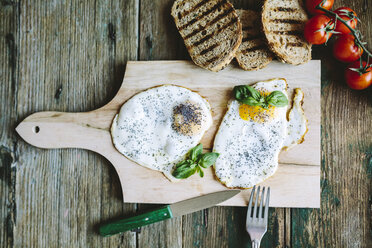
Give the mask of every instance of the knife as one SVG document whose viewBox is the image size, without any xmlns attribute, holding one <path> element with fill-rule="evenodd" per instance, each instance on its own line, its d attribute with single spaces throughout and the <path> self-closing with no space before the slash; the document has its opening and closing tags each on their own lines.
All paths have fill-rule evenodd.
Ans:
<svg viewBox="0 0 372 248">
<path fill-rule="evenodd" d="M 211 207 L 225 201 L 238 194 L 241 190 L 226 190 L 224 191 L 220 191 L 182 201 L 169 205 L 164 206 L 156 210 L 148 212 L 132 217 L 120 220 L 110 223 L 101 226 L 99 231 L 102 236 L 109 236 L 120 233 L 137 228 L 143 226 L 175 217 L 177 217 Z"/>
</svg>

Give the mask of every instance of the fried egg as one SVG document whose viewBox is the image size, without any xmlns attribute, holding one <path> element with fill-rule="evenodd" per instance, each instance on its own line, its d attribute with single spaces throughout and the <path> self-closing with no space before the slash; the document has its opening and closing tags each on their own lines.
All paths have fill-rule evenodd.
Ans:
<svg viewBox="0 0 372 248">
<path fill-rule="evenodd" d="M 236 100 L 231 101 L 217 133 L 215 137 L 213 151 L 220 154 L 214 166 L 216 177 L 224 184 L 228 187 L 235 188 L 249 188 L 263 181 L 274 174 L 278 166 L 278 161 L 279 153 L 285 145 L 288 148 L 302 141 L 307 129 L 307 121 L 302 108 L 303 93 L 300 89 L 296 89 L 292 108 L 289 114 L 289 120 L 287 120 L 287 112 L 288 106 L 282 107 L 277 107 L 269 105 L 267 109 L 257 106 L 252 106 L 240 103 Z M 275 79 L 256 83 L 252 86 L 263 95 L 267 95 L 274 91 L 281 91 L 288 99 L 287 86 L 285 79 Z"/>
<path fill-rule="evenodd" d="M 304 94 L 301 89 L 297 88 L 294 91 L 294 95 L 293 100 L 292 107 L 288 115 L 289 122 L 287 128 L 287 136 L 285 142 L 284 140 L 283 149 L 287 150 L 298 144 L 302 143 L 304 141 L 304 137 L 308 130 L 307 127 L 307 120 L 304 113 L 302 106 L 303 102 Z"/>
<path fill-rule="evenodd" d="M 151 88 L 137 94 L 128 100 L 121 108 L 119 114 L 116 115 L 111 126 L 111 134 L 114 145 L 119 152 L 131 160 L 150 169 L 163 172 L 170 180 L 174 179 L 171 174 L 174 164 L 184 159 L 188 151 L 199 143 L 205 131 L 209 129 L 212 124 L 211 108 L 207 100 L 197 93 L 183 87 L 172 85 L 163 85 L 157 87 Z"/>
</svg>

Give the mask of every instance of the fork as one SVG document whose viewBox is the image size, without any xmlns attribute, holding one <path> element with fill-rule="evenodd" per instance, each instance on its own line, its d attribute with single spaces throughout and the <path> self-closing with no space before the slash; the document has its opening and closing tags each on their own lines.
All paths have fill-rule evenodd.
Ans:
<svg viewBox="0 0 372 248">
<path fill-rule="evenodd" d="M 269 203 L 270 191 L 270 187 L 267 188 L 266 199 L 263 216 L 262 215 L 264 195 L 265 191 L 265 187 L 264 186 L 261 195 L 259 198 L 260 193 L 260 185 L 258 187 L 254 204 L 253 203 L 253 198 L 256 190 L 256 186 L 254 186 L 251 192 L 247 213 L 246 225 L 246 229 L 251 238 L 252 244 L 252 248 L 259 248 L 262 237 L 266 233 L 267 229 L 268 215 Z M 258 213 L 257 217 L 258 199 L 261 198 Z M 252 213 L 252 204 L 253 204 L 253 216 Z"/>
</svg>

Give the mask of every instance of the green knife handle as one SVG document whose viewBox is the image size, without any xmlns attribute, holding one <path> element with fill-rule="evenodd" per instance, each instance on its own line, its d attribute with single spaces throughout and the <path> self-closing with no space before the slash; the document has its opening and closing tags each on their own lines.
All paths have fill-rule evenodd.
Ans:
<svg viewBox="0 0 372 248">
<path fill-rule="evenodd" d="M 100 227 L 99 231 L 102 236 L 109 236 L 120 233 L 130 230 L 157 222 L 172 218 L 173 216 L 169 204 L 159 209 L 139 215 L 125 219 L 106 224 Z"/>
</svg>

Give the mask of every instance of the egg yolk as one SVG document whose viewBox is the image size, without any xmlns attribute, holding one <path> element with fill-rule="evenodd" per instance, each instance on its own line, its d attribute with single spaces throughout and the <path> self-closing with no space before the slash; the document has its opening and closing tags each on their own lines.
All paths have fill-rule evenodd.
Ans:
<svg viewBox="0 0 372 248">
<path fill-rule="evenodd" d="M 266 109 L 259 106 L 253 106 L 245 104 L 241 104 L 239 107 L 239 114 L 242 119 L 247 121 L 252 120 L 252 121 L 261 123 L 274 118 L 275 114 L 275 106 L 269 105 L 270 106 Z"/>
</svg>

